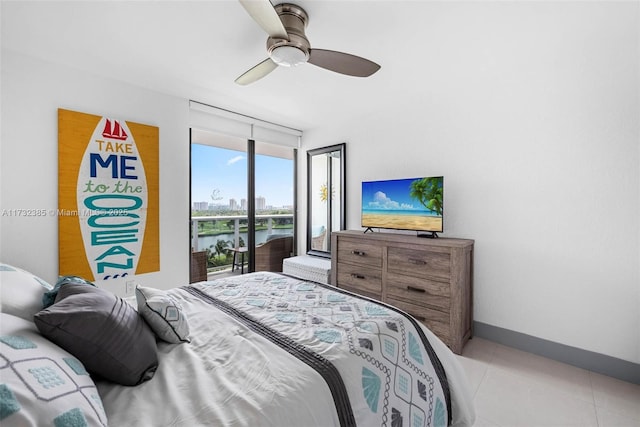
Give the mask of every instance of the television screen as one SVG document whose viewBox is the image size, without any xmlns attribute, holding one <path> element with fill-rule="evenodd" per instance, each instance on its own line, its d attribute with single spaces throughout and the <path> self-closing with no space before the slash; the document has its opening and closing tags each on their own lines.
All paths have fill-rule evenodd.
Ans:
<svg viewBox="0 0 640 427">
<path fill-rule="evenodd" d="M 420 178 L 362 182 L 362 216 L 361 223 L 362 227 L 410 230 L 422 231 L 434 233 L 443 231 L 443 176 L 438 177 L 424 177 Z"/>
</svg>

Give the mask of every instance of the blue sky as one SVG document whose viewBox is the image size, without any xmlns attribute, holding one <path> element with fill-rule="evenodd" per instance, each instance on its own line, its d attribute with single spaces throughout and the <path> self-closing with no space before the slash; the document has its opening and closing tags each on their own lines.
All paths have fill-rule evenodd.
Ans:
<svg viewBox="0 0 640 427">
<path fill-rule="evenodd" d="M 192 202 L 212 202 L 211 195 L 213 189 L 218 189 L 222 199 L 213 203 L 228 205 L 229 199 L 234 198 L 239 204 L 241 199 L 246 198 L 247 178 L 247 157 L 245 152 L 226 149 L 197 144 L 192 144 L 191 164 L 192 172 Z M 267 205 L 278 207 L 288 205 L 293 205 L 293 161 L 279 158 L 259 155 L 256 159 L 256 196 L 265 197 Z"/>
</svg>

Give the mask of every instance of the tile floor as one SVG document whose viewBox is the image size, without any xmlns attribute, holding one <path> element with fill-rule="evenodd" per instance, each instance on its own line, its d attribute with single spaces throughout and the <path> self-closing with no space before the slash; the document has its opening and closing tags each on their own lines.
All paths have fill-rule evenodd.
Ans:
<svg viewBox="0 0 640 427">
<path fill-rule="evenodd" d="M 640 386 L 518 350 L 476 337 L 468 342 L 459 358 L 467 374 L 474 396 L 477 427 L 575 426 L 620 427 L 640 427 Z"/>
</svg>

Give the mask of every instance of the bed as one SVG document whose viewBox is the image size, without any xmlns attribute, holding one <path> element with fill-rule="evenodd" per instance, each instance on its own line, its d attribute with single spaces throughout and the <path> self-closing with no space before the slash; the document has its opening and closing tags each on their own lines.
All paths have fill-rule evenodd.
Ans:
<svg viewBox="0 0 640 427">
<path fill-rule="evenodd" d="M 428 329 L 396 308 L 325 285 L 280 274 L 260 272 L 195 283 L 165 291 L 140 286 L 136 291 L 136 301 L 128 302 L 77 278 L 66 278 L 53 287 L 36 278 L 42 289 L 31 293 L 53 299 L 45 309 L 27 301 L 6 303 L 5 276 L 0 276 L 3 295 L 0 347 L 0 360 L 9 361 L 0 367 L 0 422 L 4 425 L 43 425 L 45 417 L 72 422 L 58 425 L 167 426 L 470 426 L 475 418 L 472 399 L 463 369 L 451 351 Z M 74 386 L 56 395 L 54 386 L 43 394 L 37 391 L 43 385 L 30 378 L 35 359 L 49 364 L 52 372 Z M 10 345 L 17 337 L 36 346 L 19 350 Z M 16 355 L 22 351 L 45 351 L 45 355 Z"/>
</svg>

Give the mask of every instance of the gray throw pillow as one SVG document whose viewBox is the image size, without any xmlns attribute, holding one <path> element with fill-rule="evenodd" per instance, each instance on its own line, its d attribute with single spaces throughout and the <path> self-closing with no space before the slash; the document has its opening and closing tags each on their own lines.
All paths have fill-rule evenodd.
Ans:
<svg viewBox="0 0 640 427">
<path fill-rule="evenodd" d="M 55 301 L 58 292 L 60 287 L 68 283 L 75 283 L 84 284 L 92 286 L 96 285 L 90 282 L 83 278 L 78 276 L 62 276 L 58 278 L 56 283 L 52 289 L 44 293 L 42 300 L 42 305 L 41 309 L 46 308 L 52 305 Z"/>
<path fill-rule="evenodd" d="M 136 385 L 152 378 L 158 365 L 157 348 L 154 334 L 142 317 L 124 300 L 105 290 L 84 284 L 66 283 L 59 290 L 53 305 L 37 313 L 34 317 L 35 324 L 43 335 L 79 359 L 90 373 L 96 374 L 107 380 L 124 385 Z"/>
</svg>

